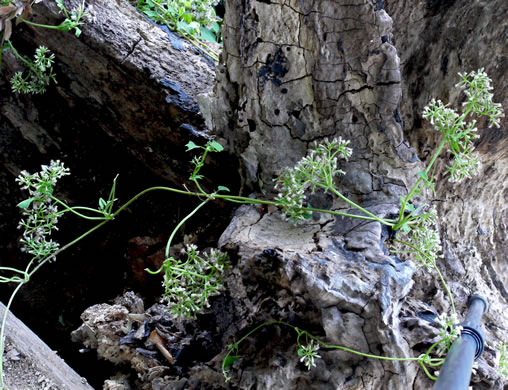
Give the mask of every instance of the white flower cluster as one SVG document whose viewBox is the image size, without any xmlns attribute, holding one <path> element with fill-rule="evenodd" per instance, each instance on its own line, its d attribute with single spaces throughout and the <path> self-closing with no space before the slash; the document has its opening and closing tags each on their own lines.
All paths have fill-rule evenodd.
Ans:
<svg viewBox="0 0 508 390">
<path fill-rule="evenodd" d="M 439 234 L 435 228 L 436 218 L 436 211 L 433 207 L 429 212 L 421 214 L 416 220 L 416 224 L 410 226 L 411 229 L 409 233 L 408 243 L 415 248 L 412 252 L 418 262 L 429 270 L 434 268 L 434 264 L 442 248 Z"/>
<path fill-rule="evenodd" d="M 316 353 L 319 349 L 319 344 L 314 344 L 314 340 L 310 340 L 312 341 L 306 346 L 301 346 L 298 350 L 298 355 L 301 356 L 300 361 L 304 363 L 306 367 L 310 370 L 311 368 L 316 366 L 315 360 L 322 357 Z"/>
<path fill-rule="evenodd" d="M 11 81 L 11 88 L 13 92 L 29 94 L 40 94 L 44 93 L 51 80 L 56 81 L 52 66 L 55 55 L 50 53 L 49 49 L 43 46 L 39 46 L 36 51 L 33 61 L 26 59 L 26 61 L 32 65 L 28 69 L 28 75 L 24 76 L 22 72 L 16 72 Z"/>
<path fill-rule="evenodd" d="M 350 141 L 339 137 L 331 140 L 327 140 L 320 144 L 315 142 L 313 147 L 307 156 L 303 158 L 296 164 L 294 168 L 286 168 L 282 174 L 276 179 L 275 189 L 281 190 L 275 199 L 288 219 L 296 222 L 304 218 L 305 214 L 304 203 L 306 198 L 305 194 L 307 190 L 315 191 L 319 188 L 327 190 L 334 186 L 335 177 L 340 174 L 344 174 L 344 172 L 338 168 L 338 159 L 342 158 L 347 160 L 351 155 L 352 149 L 347 146 Z"/>
<path fill-rule="evenodd" d="M 204 309 L 210 307 L 208 300 L 211 296 L 219 294 L 220 290 L 224 288 L 222 277 L 224 270 L 228 268 L 229 264 L 229 259 L 227 255 L 217 250 L 213 249 L 208 253 L 200 254 L 195 245 L 188 245 L 182 250 L 183 260 L 178 260 L 171 257 L 165 260 L 163 265 L 164 275 L 163 285 L 165 289 L 163 299 L 168 305 L 175 316 L 186 318 L 195 318 L 196 314 L 202 313 Z"/>
<path fill-rule="evenodd" d="M 19 205 L 23 210 L 24 218 L 18 223 L 18 229 L 23 229 L 23 236 L 20 241 L 22 245 L 21 250 L 34 256 L 35 259 L 42 260 L 54 253 L 59 249 L 59 244 L 48 238 L 53 230 L 58 230 L 56 225 L 60 215 L 56 206 L 52 204 L 52 198 L 53 188 L 59 178 L 70 174 L 69 169 L 64 167 L 63 163 L 58 160 L 56 161 L 51 161 L 50 165 L 42 165 L 39 173 L 31 174 L 26 171 L 22 171 L 16 180 L 23 190 L 28 190 L 30 197 Z"/>
<path fill-rule="evenodd" d="M 457 314 L 453 313 L 449 316 L 443 314 L 439 316 L 437 322 L 440 326 L 440 332 L 439 336 L 441 337 L 442 341 L 436 353 L 442 357 L 449 349 L 453 343 L 461 334 L 463 327 L 459 325 L 455 325 L 459 322 L 456 315 Z"/>
<path fill-rule="evenodd" d="M 499 128 L 500 126 L 500 118 L 504 117 L 504 115 L 501 104 L 492 102 L 493 95 L 492 93 L 493 87 L 491 84 L 491 80 L 485 72 L 483 68 L 482 68 L 477 71 L 473 71 L 469 73 L 458 73 L 462 80 L 456 84 L 456 86 L 464 89 L 467 99 L 463 104 L 466 111 L 470 111 L 482 116 L 489 116 L 490 127 L 495 126 Z"/>
<path fill-rule="evenodd" d="M 463 114 L 459 115 L 456 111 L 439 101 L 434 99 L 424 108 L 423 117 L 427 120 L 443 134 L 449 146 L 449 151 L 454 157 L 453 163 L 447 169 L 450 182 L 458 182 L 476 175 L 479 171 L 481 166 L 478 154 L 474 152 L 474 140 L 478 138 L 476 120 L 466 121 L 467 116 L 474 113 L 479 116 L 487 116 L 491 126 L 499 127 L 500 118 L 504 116 L 501 105 L 492 102 L 493 94 L 489 91 L 493 89 L 490 79 L 482 69 L 478 71 L 467 74 L 458 73 L 462 80 L 456 86 L 463 88 L 468 99 L 463 103 Z"/>
<path fill-rule="evenodd" d="M 453 128 L 456 124 L 457 119 L 459 118 L 459 114 L 453 109 L 446 105 L 440 100 L 436 100 L 433 98 L 430 103 L 424 107 L 422 117 L 430 121 L 430 123 L 443 133 L 445 136 L 449 130 Z"/>
<path fill-rule="evenodd" d="M 472 178 L 474 176 L 479 172 L 481 165 L 478 153 L 474 152 L 460 152 L 455 155 L 453 164 L 448 167 L 447 171 L 449 174 L 449 182 L 460 182 L 466 179 Z"/>
</svg>

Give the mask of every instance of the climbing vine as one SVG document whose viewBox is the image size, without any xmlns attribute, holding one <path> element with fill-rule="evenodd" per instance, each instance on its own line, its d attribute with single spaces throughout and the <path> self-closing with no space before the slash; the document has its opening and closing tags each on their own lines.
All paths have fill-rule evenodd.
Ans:
<svg viewBox="0 0 508 390">
<path fill-rule="evenodd" d="M 299 225 L 316 212 L 383 223 L 395 232 L 395 242 L 406 247 L 405 251 L 430 272 L 436 272 L 450 300 L 451 313 L 442 315 L 439 320 L 441 331 L 439 340 L 429 347 L 425 353 L 417 357 L 390 357 L 367 354 L 341 346 L 331 345 L 300 328 L 284 321 L 269 321 L 263 323 L 229 346 L 221 367 L 227 381 L 230 377 L 230 367 L 241 358 L 238 346 L 250 336 L 264 327 L 277 324 L 295 331 L 299 358 L 309 370 L 314 366 L 320 349 L 338 349 L 364 357 L 384 360 L 418 362 L 431 379 L 435 379 L 433 370 L 444 362 L 444 357 L 453 341 L 460 335 L 452 294 L 438 267 L 441 249 L 439 237 L 435 228 L 436 212 L 418 196 L 426 189 L 434 189 L 438 176 L 434 163 L 446 146 L 453 157 L 444 175 L 452 182 L 464 180 L 478 172 L 480 164 L 472 143 L 477 136 L 476 122 L 471 116 L 486 116 L 491 125 L 498 126 L 500 118 L 504 115 L 500 104 L 492 102 L 491 81 L 481 68 L 477 73 L 460 74 L 461 81 L 456 85 L 464 90 L 467 97 L 461 113 L 434 99 L 425 109 L 423 115 L 444 137 L 425 170 L 421 172 L 415 184 L 402 199 L 399 215 L 394 218 L 381 218 L 349 199 L 336 188 L 337 177 L 345 173 L 338 168 L 338 159 L 347 160 L 354 151 L 348 146 L 350 142 L 339 137 L 314 144 L 307 155 L 294 166 L 286 168 L 275 181 L 275 188 L 280 192 L 272 201 L 232 195 L 227 187 L 217 186 L 216 191 L 208 192 L 201 187 L 203 176 L 201 172 L 209 154 L 223 151 L 222 145 L 211 139 L 204 147 L 189 141 L 187 150 L 197 154 L 191 161 L 193 168 L 190 178 L 194 190 L 165 187 L 151 187 L 141 192 L 115 210 L 117 177 L 114 181 L 107 199 L 99 198 L 97 207 L 70 206 L 55 195 L 55 184 L 70 173 L 61 161 L 53 161 L 36 173 L 21 172 L 16 181 L 28 192 L 28 198 L 18 204 L 24 215 L 18 227 L 23 231 L 21 240 L 22 251 L 29 255 L 30 259 L 25 269 L 1 267 L 0 282 L 17 284 L 7 306 L 2 322 L 0 336 L 0 388 L 5 388 L 2 366 L 5 341 L 5 325 L 9 309 L 16 294 L 42 266 L 54 260 L 58 254 L 75 244 L 113 219 L 139 198 L 153 191 L 167 191 L 200 199 L 198 206 L 175 226 L 167 242 L 164 261 L 159 270 L 147 272 L 163 275 L 164 299 L 175 316 L 183 318 L 194 318 L 208 307 L 210 297 L 219 293 L 225 288 L 223 274 L 230 265 L 227 255 L 215 250 L 202 254 L 195 245 L 186 247 L 180 257 L 169 255 L 174 237 L 184 223 L 210 202 L 218 199 L 238 204 L 272 205 L 278 207 L 289 222 Z M 97 222 L 96 226 L 62 247 L 50 238 L 60 218 L 66 213 Z M 360 212 L 356 214 L 315 208 L 307 201 L 307 195 L 317 191 L 329 192 Z M 38 60 L 47 67 L 51 65 L 51 60 Z M 501 353 L 507 354 L 504 346 Z"/>
</svg>

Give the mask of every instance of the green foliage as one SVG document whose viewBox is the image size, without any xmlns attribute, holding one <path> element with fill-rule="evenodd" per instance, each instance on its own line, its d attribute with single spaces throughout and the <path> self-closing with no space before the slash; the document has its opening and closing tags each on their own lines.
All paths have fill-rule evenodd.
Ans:
<svg viewBox="0 0 508 390">
<path fill-rule="evenodd" d="M 306 211 L 304 205 L 306 197 L 305 193 L 309 190 L 313 193 L 320 188 L 326 191 L 330 190 L 334 187 L 335 177 L 340 174 L 345 174 L 342 170 L 338 169 L 338 158 L 346 159 L 350 157 L 352 150 L 348 147 L 349 141 L 341 138 L 331 140 L 327 140 L 320 144 L 315 143 L 313 148 L 306 157 L 302 158 L 293 168 L 286 168 L 283 172 L 276 180 L 275 189 L 280 189 L 281 191 L 276 198 L 287 218 L 295 223 L 306 218 Z"/>
<path fill-rule="evenodd" d="M 174 31 L 184 32 L 202 39 L 202 29 L 205 28 L 208 39 L 213 42 L 218 42 L 220 28 L 214 7 L 219 1 L 213 0 L 137 0 L 137 8 L 151 19 L 158 23 L 166 25 Z"/>
<path fill-rule="evenodd" d="M 208 253 L 201 254 L 195 245 L 187 245 L 182 252 L 183 259 L 176 259 L 172 257 L 167 258 L 164 262 L 162 268 L 164 275 L 163 285 L 165 290 L 163 299 L 168 305 L 171 311 L 176 317 L 187 318 L 195 318 L 197 314 L 203 313 L 205 309 L 210 307 L 209 300 L 211 296 L 219 294 L 224 287 L 223 279 L 222 277 L 225 269 L 229 268 L 229 259 L 227 255 L 219 251 L 213 249 Z"/>
<path fill-rule="evenodd" d="M 305 345 L 299 345 L 299 348 L 297 352 L 298 356 L 301 357 L 300 361 L 304 363 L 306 367 L 310 370 L 311 368 L 316 366 L 315 360 L 322 357 L 316 353 L 319 349 L 319 344 L 314 344 L 314 340 L 311 340 L 309 344 Z"/>
<path fill-rule="evenodd" d="M 178 259 L 169 255 L 173 239 L 183 225 L 211 200 L 220 199 L 234 203 L 278 206 L 293 223 L 302 223 L 313 211 L 380 222 L 397 231 L 397 242 L 410 248 L 404 252 L 412 254 L 421 265 L 437 273 L 450 300 L 452 311 L 450 316 L 440 316 L 439 323 L 441 328 L 439 340 L 417 358 L 384 357 L 360 352 L 342 346 L 328 345 L 308 332 L 281 321 L 266 322 L 258 326 L 238 341 L 230 345 L 222 366 L 226 381 L 230 379 L 228 369 L 241 357 L 238 353 L 239 345 L 249 336 L 265 326 L 279 324 L 292 328 L 297 334 L 298 355 L 307 368 L 315 366 L 318 348 L 337 349 L 361 356 L 383 360 L 418 362 L 429 377 L 435 379 L 429 370 L 444 363 L 443 357 L 431 357 L 435 353 L 440 356 L 446 353 L 455 338 L 460 335 L 460 327 L 455 326 L 456 316 L 452 295 L 436 263 L 441 250 L 439 236 L 435 228 L 436 213 L 426 205 L 417 205 L 415 199 L 426 189 L 434 190 L 436 178 L 433 165 L 445 145 L 449 145 L 454 160 L 447 173 L 453 181 L 461 180 L 475 173 L 478 165 L 468 156 L 467 168 L 458 155 L 472 155 L 472 140 L 476 137 L 474 123 L 465 123 L 469 114 L 487 115 L 492 125 L 498 125 L 503 114 L 500 105 L 491 102 L 490 81 L 482 71 L 463 75 L 460 85 L 467 89 L 464 113 L 459 114 L 440 102 L 432 101 L 423 114 L 443 135 L 443 139 L 425 170 L 418 173 L 418 180 L 401 202 L 400 214 L 397 220 L 380 218 L 347 198 L 335 188 L 336 177 L 344 173 L 338 166 L 338 159 L 347 159 L 353 151 L 347 146 L 350 142 L 339 138 L 318 144 L 293 168 L 286 169 L 275 182 L 280 192 L 273 201 L 256 199 L 227 194 L 230 189 L 219 185 L 216 191 L 208 192 L 201 187 L 203 176 L 201 172 L 209 153 L 222 152 L 223 146 L 212 139 L 202 147 L 191 141 L 186 145 L 188 151 L 201 153 L 192 158 L 193 169 L 190 178 L 196 189 L 192 191 L 165 187 L 154 187 L 146 189 L 114 211 L 116 177 L 107 200 L 100 198 L 97 209 L 85 207 L 70 207 L 54 196 L 54 185 L 59 178 L 68 174 L 68 170 L 58 161 L 42 167 L 42 172 L 32 175 L 23 171 L 17 180 L 29 193 L 29 197 L 18 204 L 25 218 L 19 223 L 23 231 L 22 249 L 33 258 L 25 271 L 1 266 L 0 271 L 14 273 L 11 277 L 0 276 L 0 282 L 17 282 L 18 286 L 11 297 L 8 307 L 19 288 L 44 264 L 55 258 L 58 253 L 76 243 L 115 217 L 140 197 L 153 190 L 163 190 L 201 198 L 198 206 L 178 223 L 168 239 L 163 265 L 156 271 L 147 271 L 153 274 L 163 273 L 164 298 L 171 310 L 177 317 L 194 318 L 209 307 L 209 298 L 224 289 L 223 273 L 229 266 L 227 255 L 216 250 L 200 253 L 196 246 L 187 246 Z M 66 211 L 83 218 L 100 221 L 97 225 L 63 247 L 47 238 L 56 227 L 57 220 Z M 306 194 L 317 190 L 331 193 L 358 210 L 360 214 L 350 214 L 329 210 L 316 209 L 305 203 Z M 31 66 L 46 70 L 51 67 L 52 58 L 42 49 L 40 57 L 31 62 Z M 2 335 L 0 339 L 0 373 L 2 365 L 6 311 L 2 324 Z M 506 344 L 500 352 L 500 370 L 506 373 Z M 62 212 L 55 208 L 57 204 L 63 208 Z M 400 239 L 399 235 L 407 236 L 406 241 Z M 0 375 L 1 387 L 4 375 Z"/>
<path fill-rule="evenodd" d="M 13 92 L 28 94 L 41 94 L 45 92 L 47 87 L 51 81 L 56 82 L 55 76 L 52 65 L 54 61 L 54 54 L 50 54 L 50 50 L 43 46 L 39 46 L 36 50 L 33 61 L 25 56 L 24 58 L 17 54 L 18 58 L 21 58 L 24 63 L 27 70 L 24 75 L 21 71 L 16 73 L 11 80 L 11 87 Z M 17 53 L 16 49 L 11 45 L 13 52 Z"/>
<path fill-rule="evenodd" d="M 166 26 L 171 30 L 180 34 L 195 46 L 215 61 L 218 61 L 218 54 L 210 47 L 201 41 L 216 42 L 222 42 L 220 20 L 216 15 L 214 7 L 219 1 L 215 0 L 131 0 L 139 10 L 149 18 L 155 22 Z"/>
<path fill-rule="evenodd" d="M 458 322 L 457 314 L 453 313 L 450 316 L 444 315 L 439 316 L 438 321 L 439 326 L 440 325 L 441 329 L 439 334 L 440 338 L 439 347 L 437 351 L 436 350 L 437 355 L 441 356 L 445 355 L 452 345 L 455 340 L 459 337 L 463 328 L 462 326 L 457 326 Z"/>
<path fill-rule="evenodd" d="M 508 343 L 502 343 L 497 346 L 497 348 L 498 352 L 496 357 L 498 368 L 498 372 L 502 375 L 505 380 L 508 380 Z"/>
<path fill-rule="evenodd" d="M 51 81 L 56 82 L 55 75 L 53 71 L 52 65 L 54 61 L 54 54 L 51 54 L 48 48 L 41 46 L 37 49 L 33 60 L 25 56 L 20 55 L 13 45 L 10 39 L 12 32 L 12 20 L 16 20 L 17 23 L 22 22 L 36 27 L 43 28 L 52 29 L 65 32 L 74 30 L 76 37 L 80 37 L 81 31 L 80 26 L 84 24 L 83 20 L 89 16 L 85 13 L 84 6 L 84 1 L 75 9 L 69 13 L 65 7 L 62 0 L 56 0 L 57 6 L 65 17 L 64 21 L 57 26 L 40 24 L 29 21 L 28 18 L 31 14 L 33 1 L 21 0 L 15 2 L 10 0 L 4 0 L 0 9 L 0 32 L 1 36 L 0 47 L 0 67 L 1 65 L 3 51 L 11 50 L 16 57 L 23 62 L 26 72 L 18 72 L 11 78 L 11 85 L 12 91 L 16 93 L 33 94 L 40 94 L 45 92 L 47 87 Z"/>
<path fill-rule="evenodd" d="M 439 340 L 418 358 L 390 358 L 365 354 L 339 346 L 327 345 L 310 334 L 283 322 L 274 321 L 262 324 L 247 334 L 230 348 L 224 360 L 228 365 L 223 365 L 223 373 L 227 381 L 230 377 L 227 368 L 231 363 L 229 359 L 234 351 L 236 361 L 239 344 L 262 327 L 277 323 L 292 327 L 297 333 L 298 354 L 309 370 L 314 365 L 319 345 L 344 350 L 359 355 L 379 359 L 417 361 L 430 379 L 438 379 L 429 371 L 443 364 L 445 358 L 434 358 L 430 355 L 435 353 L 439 356 L 446 355 L 454 340 L 460 335 L 461 327 L 456 325 L 457 319 L 452 295 L 436 263 L 441 251 L 440 236 L 435 228 L 437 212 L 426 205 L 414 205 L 415 199 L 426 189 L 430 189 L 434 194 L 436 177 L 433 166 L 445 145 L 449 146 L 453 161 L 446 171 L 450 181 L 455 182 L 461 181 L 477 173 L 479 168 L 478 156 L 474 153 L 473 140 L 477 137 L 474 119 L 471 123 L 466 120 L 470 114 L 488 116 L 491 125 L 499 126 L 499 118 L 504 116 L 500 105 L 492 102 L 490 78 L 481 70 L 467 74 L 460 74 L 462 80 L 457 86 L 464 88 L 467 99 L 463 105 L 464 112 L 459 114 L 446 105 L 433 99 L 424 111 L 423 116 L 443 134 L 443 139 L 425 171 L 418 172 L 418 180 L 405 197 L 401 199 L 400 215 L 396 221 L 377 217 L 345 197 L 334 188 L 335 177 L 345 173 L 337 167 L 337 156 L 347 159 L 352 151 L 346 146 L 348 142 L 341 139 L 327 141 L 311 150 L 309 154 L 298 162 L 295 167 L 286 169 L 276 180 L 276 187 L 280 192 L 276 199 L 277 203 L 288 219 L 296 223 L 305 219 L 305 204 L 306 194 L 319 189 L 333 193 L 352 206 L 363 212 L 365 216 L 349 215 L 350 217 L 375 220 L 392 228 L 397 234 L 396 242 L 405 245 L 408 250 L 398 252 L 409 253 L 423 266 L 429 271 L 436 271 L 450 300 L 452 311 L 450 316 L 440 315 L 438 323 L 440 327 Z M 503 363 L 499 365 L 506 370 L 506 346 L 501 352 Z M 312 341 L 304 346 L 300 342 L 300 338 L 303 334 Z M 313 339 L 319 343 L 315 345 Z M 401 236 L 407 237 L 404 241 Z"/>
<path fill-rule="evenodd" d="M 64 5 L 63 0 L 56 0 L 56 3 L 61 12 L 65 15 L 65 20 L 59 25 L 54 27 L 60 31 L 66 32 L 74 30 L 75 36 L 78 37 L 80 36 L 82 31 L 79 27 L 85 23 L 81 21 L 89 16 L 85 13 L 84 3 L 85 4 L 84 0 L 78 7 L 79 8 L 74 9 L 69 13 Z"/>
<path fill-rule="evenodd" d="M 21 250 L 32 255 L 32 261 L 39 261 L 51 257 L 54 259 L 54 255 L 59 248 L 59 244 L 48 237 L 57 229 L 56 225 L 61 214 L 58 210 L 57 206 L 53 204 L 52 199 L 53 189 L 58 179 L 69 174 L 69 170 L 59 161 L 51 161 L 49 166 L 43 165 L 41 172 L 30 174 L 23 170 L 16 180 L 22 188 L 29 192 L 30 198 L 18 204 L 23 211 L 24 218 L 20 222 L 18 228 L 23 230 L 23 236 L 20 241 L 22 245 Z"/>
</svg>

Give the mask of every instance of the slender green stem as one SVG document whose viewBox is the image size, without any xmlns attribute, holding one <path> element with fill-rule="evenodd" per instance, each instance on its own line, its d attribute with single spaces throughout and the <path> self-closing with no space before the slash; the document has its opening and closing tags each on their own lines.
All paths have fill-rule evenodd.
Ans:
<svg viewBox="0 0 508 390">
<path fill-rule="evenodd" d="M 214 194 L 212 195 L 205 193 L 194 192 L 181 190 L 169 187 L 155 186 L 157 187 L 151 187 L 140 192 L 122 206 L 113 214 L 113 218 L 135 201 L 135 200 L 149 192 L 159 190 L 172 192 L 185 195 L 200 197 L 204 196 L 205 194 L 216 199 L 220 199 L 234 203 L 251 204 L 265 205 L 280 206 L 277 202 L 232 195 L 220 194 Z M 371 217 L 351 214 L 330 210 L 314 208 L 305 208 L 302 210 L 323 213 L 339 216 L 349 217 L 366 220 L 374 221 L 378 221 L 381 219 L 376 216 Z M 388 225 L 393 224 L 394 220 L 384 219 L 384 223 Z"/>
<path fill-rule="evenodd" d="M 64 202 L 60 201 L 58 198 L 51 196 L 51 200 L 52 199 L 56 202 L 64 207 L 66 209 L 61 213 L 66 212 L 71 212 L 76 215 L 84 219 L 91 220 L 102 220 L 109 219 L 109 218 L 102 216 L 104 217 L 93 217 L 87 216 L 76 211 L 77 210 L 86 210 L 86 211 L 98 213 L 102 215 L 105 214 L 100 211 L 92 208 L 80 206 L 71 207 L 67 206 Z"/>
<path fill-rule="evenodd" d="M 189 219 L 202 207 L 208 202 L 208 199 L 201 203 L 190 213 L 184 218 L 180 221 L 173 231 L 168 240 L 165 251 L 165 257 L 169 259 L 169 254 L 172 241 L 178 230 L 182 227 L 185 222 Z"/>
<path fill-rule="evenodd" d="M 57 198 L 51 197 L 54 199 L 60 204 L 64 206 L 66 210 L 71 211 L 71 212 L 75 210 L 82 210 L 86 211 L 93 212 L 103 215 L 104 213 L 101 211 L 90 207 L 78 206 L 68 207 L 65 203 L 61 201 Z M 78 215 L 81 217 L 85 217 L 87 216 Z"/>
<path fill-rule="evenodd" d="M 209 279 L 209 275 L 205 275 L 197 273 L 187 270 L 185 270 L 177 266 L 171 266 L 171 270 L 174 271 L 182 271 L 180 272 L 173 272 L 173 275 L 179 276 L 186 275 L 190 275 L 203 279 Z"/>
<path fill-rule="evenodd" d="M 437 377 L 436 377 L 431 374 L 430 373 L 424 363 L 420 360 L 419 362 L 420 366 L 421 366 L 428 377 L 433 380 L 437 380 Z"/>
<path fill-rule="evenodd" d="M 12 44 L 13 43 L 9 40 L 7 40 L 7 43 L 15 56 L 20 60 L 29 68 L 36 73 L 36 71 L 34 68 L 32 63 L 19 54 L 19 53 Z"/>
<path fill-rule="evenodd" d="M 75 239 L 62 247 L 53 254 L 45 258 L 28 274 L 30 278 L 39 269 L 46 263 L 55 257 L 60 253 L 67 249 L 81 240 L 93 232 L 101 227 L 105 224 L 110 221 L 109 219 L 100 223 Z"/>
<path fill-rule="evenodd" d="M 60 30 L 60 26 L 50 25 L 41 24 L 33 22 L 30 21 L 22 18 L 19 18 L 17 19 L 25 23 L 36 27 L 50 29 Z"/>
<path fill-rule="evenodd" d="M 0 271 L 9 271 L 22 274 L 24 275 L 26 274 L 25 272 L 18 269 L 13 268 L 9 267 L 0 267 Z"/>
<path fill-rule="evenodd" d="M 333 187 L 330 187 L 330 188 L 334 194 L 347 203 L 368 215 L 372 219 L 377 221 L 385 225 L 389 226 L 393 226 L 394 225 L 387 220 L 379 217 L 369 211 L 365 209 L 346 197 L 338 191 Z"/>
<path fill-rule="evenodd" d="M 449 297 L 452 309 L 452 313 L 456 316 L 456 312 L 453 298 L 451 292 L 448 287 L 446 283 L 444 278 L 439 269 L 433 261 L 434 270 L 435 269 Z"/>
<path fill-rule="evenodd" d="M 406 358 L 388 357 L 370 354 L 357 351 L 346 347 L 327 344 L 307 331 L 301 329 L 284 321 L 268 321 L 259 325 L 250 331 L 232 345 L 222 362 L 222 371 L 226 376 L 226 363 L 231 353 L 238 351 L 238 346 L 250 336 L 262 328 L 266 326 L 277 324 L 287 326 L 293 329 L 297 334 L 297 343 L 300 347 L 299 339 L 303 335 L 314 340 L 323 347 L 329 349 L 337 349 L 352 353 L 364 357 L 390 361 L 416 361 L 422 364 L 423 357 L 411 357 Z M 443 359 L 427 359 L 434 363 Z M 241 356 L 233 356 L 238 358 Z M 428 372 L 429 377 L 433 377 L 429 374 Z M 428 356 L 427 354 L 422 356 Z"/>
<path fill-rule="evenodd" d="M 406 196 L 401 200 L 401 207 L 398 220 L 393 229 L 396 230 L 402 226 L 407 221 L 404 217 L 405 209 L 407 205 L 412 198 L 418 191 L 420 185 L 424 179 L 420 176 L 417 181 Z M 437 158 L 448 141 L 446 136 L 445 136 L 438 147 L 431 160 L 425 170 L 425 174 L 428 175 L 435 162 Z"/>
<path fill-rule="evenodd" d="M 21 278 L 17 276 L 7 277 L 0 276 L 0 283 L 19 283 L 25 281 L 25 278 Z"/>
</svg>

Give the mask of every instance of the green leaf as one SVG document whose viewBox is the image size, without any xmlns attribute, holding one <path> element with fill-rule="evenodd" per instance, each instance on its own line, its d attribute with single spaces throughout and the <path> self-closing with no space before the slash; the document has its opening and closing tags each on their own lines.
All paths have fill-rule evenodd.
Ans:
<svg viewBox="0 0 508 390">
<path fill-rule="evenodd" d="M 406 224 L 405 224 L 400 227 L 401 231 L 405 234 L 408 234 L 411 230 L 411 228 Z"/>
<path fill-rule="evenodd" d="M 223 191 L 230 192 L 229 188 L 228 188 L 224 186 L 218 186 L 217 192 L 218 191 Z"/>
<path fill-rule="evenodd" d="M 189 24 L 183 21 L 178 21 L 177 24 L 177 30 L 189 33 L 190 34 L 192 29 L 190 28 Z"/>
<path fill-rule="evenodd" d="M 194 21 L 190 23 L 189 22 L 189 27 L 199 33 L 201 25 L 198 22 Z"/>
<path fill-rule="evenodd" d="M 154 18 L 158 16 L 158 13 L 156 11 L 152 10 L 145 10 L 142 12 L 150 18 Z"/>
<path fill-rule="evenodd" d="M 218 34 L 220 31 L 220 27 L 219 23 L 215 22 L 214 22 L 211 27 L 210 30 L 216 34 Z"/>
<path fill-rule="evenodd" d="M 240 356 L 233 356 L 227 355 L 223 362 L 223 368 L 226 368 L 230 366 L 242 357 Z"/>
<path fill-rule="evenodd" d="M 188 13 L 183 13 L 185 14 L 181 15 L 181 19 L 185 22 L 189 24 L 191 24 L 193 19 L 192 15 Z"/>
<path fill-rule="evenodd" d="M 304 219 L 308 219 L 312 218 L 312 213 L 314 212 L 310 211 L 307 213 L 303 214 L 303 217 Z M 306 208 L 308 209 L 312 208 L 312 205 L 309 203 L 308 202 Z"/>
<path fill-rule="evenodd" d="M 215 34 L 211 31 L 205 27 L 201 27 L 201 33 L 199 37 L 200 39 L 211 42 L 217 42 L 217 39 Z"/>
<path fill-rule="evenodd" d="M 211 147 L 212 151 L 219 152 L 223 151 L 224 149 L 222 145 L 216 141 L 213 140 L 208 142 L 208 145 Z"/>
<path fill-rule="evenodd" d="M 299 348 L 297 352 L 300 357 L 304 355 L 304 352 L 302 348 Z"/>
<path fill-rule="evenodd" d="M 429 179 L 427 173 L 424 171 L 420 171 L 416 173 L 418 174 L 417 175 L 421 176 L 425 181 L 429 181 Z"/>
<path fill-rule="evenodd" d="M 32 197 L 32 198 L 27 199 L 23 201 L 18 204 L 17 203 L 17 207 L 24 209 L 27 209 L 35 198 Z"/>
<path fill-rule="evenodd" d="M 99 208 L 102 210 L 104 210 L 107 204 L 105 200 L 102 198 L 100 198 L 99 201 Z"/>
<path fill-rule="evenodd" d="M 196 145 L 193 141 L 189 141 L 186 145 L 187 149 L 187 151 L 189 151 L 193 149 L 200 148 L 200 146 Z"/>
<path fill-rule="evenodd" d="M 409 202 L 406 206 L 406 210 L 410 212 L 412 212 L 416 210 L 414 205 L 410 203 Z"/>
</svg>

